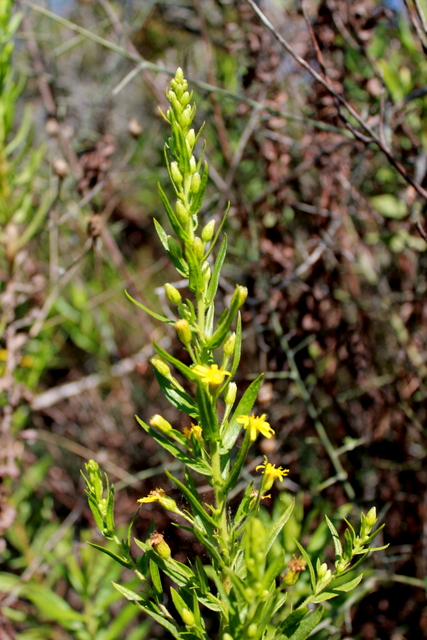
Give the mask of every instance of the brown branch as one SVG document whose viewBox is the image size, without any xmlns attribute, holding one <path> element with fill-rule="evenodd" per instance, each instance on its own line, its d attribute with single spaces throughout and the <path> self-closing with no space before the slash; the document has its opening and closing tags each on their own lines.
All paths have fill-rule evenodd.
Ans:
<svg viewBox="0 0 427 640">
<path fill-rule="evenodd" d="M 302 67 L 334 97 L 349 113 L 358 123 L 368 135 L 361 138 L 362 134 L 358 133 L 359 138 L 366 143 L 371 142 L 375 144 L 386 156 L 390 163 L 415 190 L 423 199 L 427 200 L 427 192 L 421 185 L 416 182 L 399 161 L 394 156 L 392 152 L 388 147 L 355 109 L 350 104 L 342 95 L 338 94 L 322 76 L 318 72 L 313 69 L 309 63 L 298 55 L 290 44 L 280 35 L 272 24 L 255 3 L 254 0 L 246 0 L 251 6 L 263 23 L 291 56 Z M 345 121 L 347 127 L 356 137 L 356 130 L 350 123 Z"/>
</svg>

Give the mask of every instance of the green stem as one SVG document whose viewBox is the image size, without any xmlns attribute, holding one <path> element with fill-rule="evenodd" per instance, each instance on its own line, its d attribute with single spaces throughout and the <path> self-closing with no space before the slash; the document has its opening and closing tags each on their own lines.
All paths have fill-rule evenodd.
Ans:
<svg viewBox="0 0 427 640">
<path fill-rule="evenodd" d="M 226 515 L 226 496 L 224 493 L 224 483 L 221 472 L 220 452 L 219 447 L 217 442 L 211 442 L 211 454 L 212 472 L 213 486 L 215 497 L 215 506 L 219 515 L 218 524 L 218 529 L 220 541 L 221 551 L 224 558 L 228 559 L 229 553 L 228 544 L 229 538 Z"/>
</svg>

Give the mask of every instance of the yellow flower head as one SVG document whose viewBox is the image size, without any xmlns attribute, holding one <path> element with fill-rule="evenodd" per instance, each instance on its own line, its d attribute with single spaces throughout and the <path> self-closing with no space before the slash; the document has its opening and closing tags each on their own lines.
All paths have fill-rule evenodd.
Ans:
<svg viewBox="0 0 427 640">
<path fill-rule="evenodd" d="M 279 479 L 281 483 L 284 477 L 288 475 L 289 471 L 288 469 L 284 469 L 281 467 L 276 468 L 274 464 L 269 463 L 266 457 L 264 457 L 264 463 L 257 466 L 256 471 L 260 469 L 264 469 L 263 475 L 262 490 L 267 491 L 271 488 L 273 484 L 275 479 Z"/>
<path fill-rule="evenodd" d="M 160 502 L 163 498 L 167 497 L 165 492 L 162 488 L 158 488 L 154 490 L 152 490 L 149 494 L 149 495 L 144 498 L 139 499 L 138 502 L 143 503 Z"/>
<path fill-rule="evenodd" d="M 138 500 L 139 503 L 145 503 L 158 502 L 161 506 L 167 510 L 172 512 L 179 513 L 179 510 L 176 503 L 172 498 L 168 497 L 164 490 L 162 488 L 158 488 L 151 491 L 148 496 L 145 497 Z"/>
<path fill-rule="evenodd" d="M 268 422 L 264 419 L 267 417 L 265 413 L 262 416 L 258 417 L 253 414 L 249 415 L 242 415 L 237 417 L 237 422 L 243 425 L 244 428 L 249 431 L 251 441 L 255 441 L 259 431 L 265 438 L 271 438 L 275 433 Z"/>
<path fill-rule="evenodd" d="M 199 377 L 200 377 L 202 382 L 208 383 L 211 387 L 216 387 L 222 384 L 225 376 L 230 376 L 231 374 L 223 369 L 219 368 L 217 364 L 213 364 L 208 366 L 201 365 L 197 365 L 193 368 L 193 372 Z"/>
<path fill-rule="evenodd" d="M 202 428 L 198 425 L 191 423 L 191 428 L 185 427 L 183 430 L 185 437 L 189 438 L 192 436 L 194 436 L 196 440 L 201 440 L 202 436 Z"/>
</svg>

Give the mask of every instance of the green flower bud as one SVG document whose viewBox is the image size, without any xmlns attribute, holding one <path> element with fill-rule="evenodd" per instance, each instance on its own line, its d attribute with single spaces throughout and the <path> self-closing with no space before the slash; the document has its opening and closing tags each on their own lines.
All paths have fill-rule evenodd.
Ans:
<svg viewBox="0 0 427 640">
<path fill-rule="evenodd" d="M 215 220 L 212 220 L 206 224 L 202 231 L 201 235 L 202 239 L 205 243 L 210 242 L 210 241 L 213 237 L 215 229 Z"/>
<path fill-rule="evenodd" d="M 247 636 L 248 638 L 252 638 L 256 637 L 258 630 L 257 624 L 253 623 L 251 624 L 250 624 L 247 630 Z"/>
<path fill-rule="evenodd" d="M 164 540 L 164 538 L 162 534 L 155 532 L 153 532 L 150 537 L 148 544 L 153 547 L 154 550 L 162 559 L 167 560 L 171 557 L 171 550 L 168 544 Z"/>
<path fill-rule="evenodd" d="M 201 270 L 205 285 L 209 283 L 211 276 L 211 269 L 209 263 L 205 261 L 202 265 Z"/>
<path fill-rule="evenodd" d="M 182 619 L 184 623 L 187 627 L 191 627 L 194 626 L 195 622 L 195 618 L 193 614 L 189 609 L 185 608 L 183 608 L 180 614 Z"/>
<path fill-rule="evenodd" d="M 197 164 L 195 159 L 194 156 L 191 156 L 190 161 L 190 169 L 193 174 L 195 172 L 197 168 Z"/>
<path fill-rule="evenodd" d="M 318 578 L 324 578 L 327 573 L 328 569 L 328 568 L 326 563 L 322 563 L 318 568 L 317 573 L 318 574 Z"/>
<path fill-rule="evenodd" d="M 233 307 L 235 303 L 237 305 L 237 309 L 240 309 L 241 307 L 244 303 L 247 297 L 248 293 L 248 292 L 247 288 L 243 286 L 237 285 L 231 301 L 231 307 Z"/>
<path fill-rule="evenodd" d="M 199 192 L 201 184 L 201 179 L 200 174 L 197 172 L 192 175 L 191 182 L 191 188 L 190 186 L 191 193 L 196 194 Z"/>
<path fill-rule="evenodd" d="M 189 127 L 191 125 L 193 118 L 193 111 L 190 105 L 187 105 L 182 112 L 180 118 L 180 123 L 183 128 Z"/>
<path fill-rule="evenodd" d="M 202 260 L 204 256 L 204 246 L 202 241 L 200 237 L 196 237 L 193 242 L 193 249 L 196 256 L 199 260 Z"/>
<path fill-rule="evenodd" d="M 98 463 L 91 459 L 85 466 L 88 477 L 88 489 L 94 494 L 96 499 L 98 503 L 102 500 L 103 489 L 103 485 L 102 476 Z"/>
<path fill-rule="evenodd" d="M 176 200 L 176 213 L 178 218 L 182 225 L 184 225 L 188 224 L 189 218 L 188 210 L 187 209 L 180 200 Z"/>
<path fill-rule="evenodd" d="M 152 365 L 159 373 L 165 377 L 168 377 L 170 374 L 170 369 L 166 361 L 157 354 L 156 354 L 150 358 L 150 361 Z"/>
<path fill-rule="evenodd" d="M 186 135 L 186 142 L 190 145 L 191 149 L 193 148 L 196 140 L 196 135 L 194 129 L 190 129 Z"/>
<path fill-rule="evenodd" d="M 170 163 L 170 169 L 172 178 L 175 183 L 180 184 L 182 183 L 183 179 L 183 177 L 178 167 L 178 163 L 174 161 Z"/>
<path fill-rule="evenodd" d="M 224 633 L 222 639 L 223 640 L 234 640 L 234 639 L 230 634 L 226 633 Z"/>
<path fill-rule="evenodd" d="M 227 388 L 224 398 L 226 405 L 233 405 L 235 401 L 237 392 L 237 387 L 236 383 L 232 382 L 230 382 Z"/>
<path fill-rule="evenodd" d="M 366 523 L 366 524 L 369 528 L 369 530 L 373 528 L 377 521 L 376 507 L 372 507 L 368 512 L 365 519 Z"/>
<path fill-rule="evenodd" d="M 179 319 L 175 324 L 176 331 L 179 338 L 181 342 L 185 345 L 189 344 L 192 339 L 192 334 L 191 329 L 189 323 L 186 319 Z"/>
<path fill-rule="evenodd" d="M 159 414 L 155 414 L 150 420 L 150 425 L 156 428 L 160 431 L 165 434 L 168 434 L 173 428 L 171 424 L 161 416 Z"/>
<path fill-rule="evenodd" d="M 165 286 L 165 291 L 168 298 L 171 303 L 178 305 L 181 303 L 182 299 L 181 295 L 177 288 L 170 284 L 171 283 L 166 283 Z"/>
<path fill-rule="evenodd" d="M 184 107 L 190 102 L 191 96 L 189 92 L 187 91 L 186 91 L 181 95 L 180 99 L 181 105 Z"/>
<path fill-rule="evenodd" d="M 233 331 L 228 337 L 225 342 L 223 346 L 223 352 L 225 356 L 229 357 L 234 354 L 236 339 L 236 335 Z"/>
</svg>

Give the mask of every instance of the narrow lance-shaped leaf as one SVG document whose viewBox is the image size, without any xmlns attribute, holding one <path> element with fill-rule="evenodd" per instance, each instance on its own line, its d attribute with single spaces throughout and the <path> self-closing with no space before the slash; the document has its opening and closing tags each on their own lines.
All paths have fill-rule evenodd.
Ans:
<svg viewBox="0 0 427 640">
<path fill-rule="evenodd" d="M 228 450 L 232 448 L 238 436 L 242 426 L 237 422 L 237 418 L 241 415 L 248 415 L 252 409 L 256 399 L 263 380 L 264 374 L 261 374 L 258 378 L 251 383 L 243 395 L 235 410 L 230 422 L 224 432 L 222 444 L 225 450 Z"/>
</svg>

